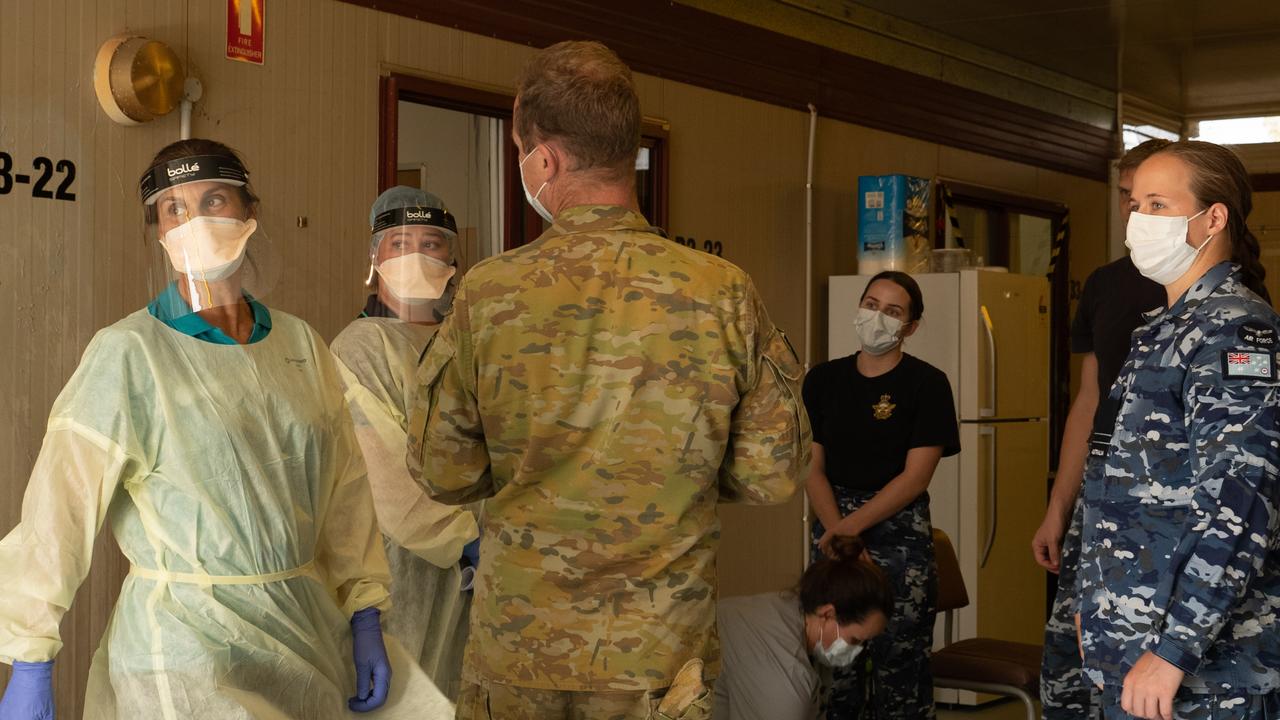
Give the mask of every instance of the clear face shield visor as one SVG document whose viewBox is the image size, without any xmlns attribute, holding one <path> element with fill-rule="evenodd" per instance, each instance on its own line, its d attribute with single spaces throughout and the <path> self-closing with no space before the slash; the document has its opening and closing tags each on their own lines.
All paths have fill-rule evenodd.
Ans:
<svg viewBox="0 0 1280 720">
<path fill-rule="evenodd" d="M 376 216 L 372 236 L 369 274 L 365 284 L 371 287 L 376 286 L 380 297 L 387 305 L 398 305 L 409 311 L 421 306 L 435 306 L 452 296 L 452 288 L 457 270 L 455 252 L 457 237 L 455 220 L 446 209 L 422 207 L 406 207 L 386 211 Z"/>
<path fill-rule="evenodd" d="M 146 241 L 153 252 L 150 291 L 153 297 L 164 297 L 170 315 L 176 316 L 243 302 L 245 298 L 262 300 L 271 290 L 277 277 L 275 252 L 259 221 L 257 204 L 247 187 L 248 174 L 236 160 L 220 156 L 199 156 L 162 163 L 148 170 L 140 184 L 146 218 Z"/>
</svg>

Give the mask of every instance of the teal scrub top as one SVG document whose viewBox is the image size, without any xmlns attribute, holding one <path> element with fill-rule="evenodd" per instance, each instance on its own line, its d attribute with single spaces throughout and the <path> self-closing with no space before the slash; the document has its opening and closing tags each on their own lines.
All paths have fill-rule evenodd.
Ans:
<svg viewBox="0 0 1280 720">
<path fill-rule="evenodd" d="M 194 312 L 179 292 L 175 280 L 147 306 L 150 314 L 174 330 L 203 341 L 216 344 L 233 345 L 238 344 L 235 340 Z M 246 294 L 254 319 L 254 326 L 249 339 L 249 344 L 255 343 L 267 337 L 271 329 L 271 320 L 269 312 L 265 306 Z"/>
</svg>

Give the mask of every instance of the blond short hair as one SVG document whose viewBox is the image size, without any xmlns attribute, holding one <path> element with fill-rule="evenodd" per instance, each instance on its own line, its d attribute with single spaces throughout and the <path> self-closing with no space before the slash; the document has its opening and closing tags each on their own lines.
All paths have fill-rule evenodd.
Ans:
<svg viewBox="0 0 1280 720">
<path fill-rule="evenodd" d="M 516 131 L 526 152 L 538 144 L 550 140 L 557 140 L 572 158 L 571 170 L 606 169 L 621 178 L 633 173 L 640 140 L 641 112 L 630 69 L 614 52 L 599 42 L 568 41 L 555 44 L 537 53 L 526 65 L 518 81 Z"/>
</svg>

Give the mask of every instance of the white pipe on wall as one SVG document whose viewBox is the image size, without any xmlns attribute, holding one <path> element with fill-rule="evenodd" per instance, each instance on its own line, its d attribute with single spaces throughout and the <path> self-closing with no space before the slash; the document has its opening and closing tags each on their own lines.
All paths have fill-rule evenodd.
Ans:
<svg viewBox="0 0 1280 720">
<path fill-rule="evenodd" d="M 184 96 L 180 104 L 180 140 L 186 140 L 191 138 L 191 119 L 194 103 L 201 99 L 203 92 L 203 86 L 198 78 L 188 76 L 184 82 Z"/>
<path fill-rule="evenodd" d="M 808 106 L 810 117 L 807 154 L 806 194 L 806 259 L 805 280 L 806 284 L 805 307 L 805 337 L 804 366 L 806 371 L 810 368 L 811 358 L 812 294 L 809 290 L 812 285 L 813 210 L 813 183 L 817 114 L 816 108 L 811 102 Z"/>
<path fill-rule="evenodd" d="M 813 238 L 813 185 L 817 114 L 816 108 L 811 102 L 808 106 L 810 115 L 807 154 L 807 167 L 805 193 L 806 201 L 805 234 L 805 283 L 804 368 L 806 372 L 811 368 L 812 294 L 813 277 L 812 264 Z M 808 567 L 810 560 L 810 509 L 806 491 L 803 500 L 802 536 L 803 558 L 803 569 Z"/>
<path fill-rule="evenodd" d="M 190 126 L 193 103 L 185 99 L 180 103 L 180 127 L 179 140 L 185 140 L 190 139 L 191 135 Z"/>
</svg>

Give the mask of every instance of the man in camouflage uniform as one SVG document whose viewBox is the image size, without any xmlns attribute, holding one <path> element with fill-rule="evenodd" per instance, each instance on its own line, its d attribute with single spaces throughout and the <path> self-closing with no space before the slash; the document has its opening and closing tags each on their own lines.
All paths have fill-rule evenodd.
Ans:
<svg viewBox="0 0 1280 720">
<path fill-rule="evenodd" d="M 1146 673 L 1167 671 L 1183 677 L 1172 710 L 1178 720 L 1280 718 L 1280 631 L 1275 615 L 1280 605 L 1280 557 L 1277 553 L 1280 447 L 1280 390 L 1275 367 L 1280 320 L 1268 304 L 1242 285 L 1239 266 L 1224 261 L 1206 272 L 1171 308 L 1154 310 L 1134 335 L 1134 348 L 1110 396 L 1121 404 L 1105 464 L 1092 464 L 1084 484 L 1083 538 L 1079 574 L 1083 650 L 1087 676 L 1104 687 L 1102 703 L 1107 718 L 1129 718 L 1121 708 L 1122 686 Z"/>
<path fill-rule="evenodd" d="M 487 498 L 459 718 L 708 718 L 711 700 L 700 673 L 710 683 L 720 663 L 715 631 L 717 502 L 779 503 L 791 497 L 808 467 L 809 431 L 798 388 L 802 370 L 784 336 L 773 326 L 748 275 L 728 262 L 667 240 L 638 213 L 633 182 L 641 115 L 628 68 L 599 43 L 572 42 L 550 47 L 532 58 L 518 85 L 513 132 L 528 198 L 554 224 L 534 243 L 482 262 L 462 280 L 452 309 L 422 361 L 410 424 L 410 468 L 441 502 L 462 503 Z"/>
</svg>

